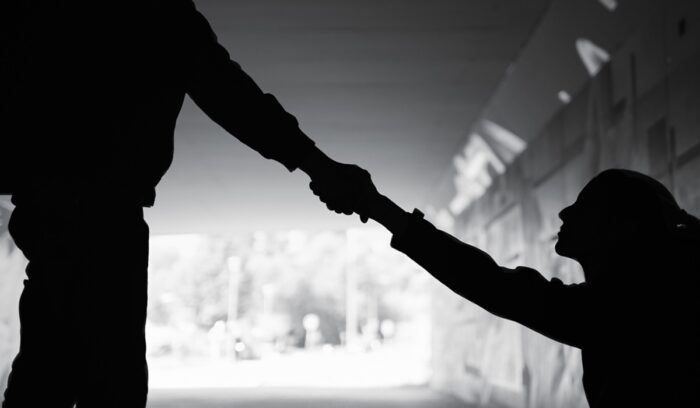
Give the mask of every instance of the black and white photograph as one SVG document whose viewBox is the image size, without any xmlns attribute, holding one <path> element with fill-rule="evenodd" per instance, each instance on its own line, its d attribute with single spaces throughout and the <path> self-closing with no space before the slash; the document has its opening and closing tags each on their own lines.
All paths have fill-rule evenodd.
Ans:
<svg viewBox="0 0 700 408">
<path fill-rule="evenodd" d="M 691 408 L 700 402 L 700 0 L 4 0 L 0 6 L 0 407 L 11 408 Z"/>
</svg>

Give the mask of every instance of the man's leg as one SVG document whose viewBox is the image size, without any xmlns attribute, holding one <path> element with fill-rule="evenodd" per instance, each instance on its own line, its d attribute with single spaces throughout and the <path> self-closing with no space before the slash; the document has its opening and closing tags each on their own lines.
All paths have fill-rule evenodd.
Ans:
<svg viewBox="0 0 700 408">
<path fill-rule="evenodd" d="M 147 379 L 144 332 L 146 312 L 148 229 L 143 219 L 142 209 L 137 206 L 118 206 L 96 210 L 94 206 L 79 205 L 48 209 L 17 205 L 9 227 L 16 243 L 30 261 L 27 270 L 28 277 L 20 303 L 21 339 L 20 352 L 14 362 L 2 408 L 71 408 L 77 400 L 78 408 L 144 408 L 146 403 Z"/>
<path fill-rule="evenodd" d="M 73 273 L 70 260 L 62 256 L 60 241 L 52 243 L 51 235 L 57 230 L 51 228 L 53 222 L 39 210 L 18 206 L 13 213 L 10 224 L 10 231 L 18 247 L 23 250 L 29 261 L 25 283 L 19 306 L 21 329 L 20 351 L 14 360 L 5 395 L 3 408 L 31 408 L 35 407 L 62 408 L 74 407 L 75 399 L 75 375 L 78 362 L 76 344 L 78 333 L 75 318 L 75 292 Z"/>
<path fill-rule="evenodd" d="M 128 207 L 114 206 L 85 210 L 85 227 L 81 234 L 84 245 L 79 280 L 80 304 L 79 317 L 81 324 L 81 349 L 83 360 L 80 367 L 77 408 L 142 408 L 146 406 L 147 386 L 147 376 L 145 332 L 147 297 L 148 229 L 144 221 L 141 206 Z"/>
</svg>

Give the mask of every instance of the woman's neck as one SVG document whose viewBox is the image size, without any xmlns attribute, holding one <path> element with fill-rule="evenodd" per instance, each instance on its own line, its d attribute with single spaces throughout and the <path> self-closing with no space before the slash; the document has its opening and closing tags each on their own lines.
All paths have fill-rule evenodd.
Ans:
<svg viewBox="0 0 700 408">
<path fill-rule="evenodd" d="M 634 247 L 636 248 L 615 248 L 604 252 L 589 256 L 583 257 L 579 261 L 583 269 L 585 278 L 587 283 L 592 286 L 598 286 L 602 284 L 606 286 L 616 286 L 630 284 L 634 281 L 642 277 L 641 270 L 651 267 L 652 263 L 650 256 L 652 249 L 648 248 Z"/>
</svg>

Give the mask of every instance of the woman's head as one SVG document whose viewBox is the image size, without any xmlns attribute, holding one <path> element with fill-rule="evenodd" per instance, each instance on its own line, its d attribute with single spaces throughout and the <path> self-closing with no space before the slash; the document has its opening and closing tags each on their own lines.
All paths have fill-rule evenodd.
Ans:
<svg viewBox="0 0 700 408">
<path fill-rule="evenodd" d="M 563 222 L 555 249 L 560 255 L 574 259 L 580 262 L 597 262 L 601 259 L 611 259 L 617 255 L 628 257 L 631 251 L 644 251 L 655 248 L 669 240 L 672 233 L 690 218 L 678 205 L 670 192 L 658 181 L 650 177 L 634 171 L 618 169 L 611 169 L 602 172 L 591 180 L 583 189 L 574 203 L 561 211 L 559 215 Z"/>
</svg>

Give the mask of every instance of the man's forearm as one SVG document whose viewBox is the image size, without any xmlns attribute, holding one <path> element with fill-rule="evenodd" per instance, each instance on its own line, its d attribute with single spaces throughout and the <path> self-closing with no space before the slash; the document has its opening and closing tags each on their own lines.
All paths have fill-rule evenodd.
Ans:
<svg viewBox="0 0 700 408">
<path fill-rule="evenodd" d="M 303 171 L 312 178 L 316 178 L 326 172 L 333 160 L 331 159 L 322 151 L 316 145 L 310 147 L 300 159 L 298 168 Z"/>
<path fill-rule="evenodd" d="M 191 2 L 187 2 L 188 6 L 180 12 L 180 30 L 175 30 L 179 40 L 184 45 L 182 59 L 190 65 L 185 80 L 186 91 L 197 105 L 213 120 L 231 134 L 266 158 L 275 160 L 281 163 L 290 171 L 298 168 L 303 157 L 313 150 L 314 142 L 300 129 L 296 118 L 285 110 L 273 95 L 264 93 L 251 77 L 235 62 L 231 60 L 229 53 L 218 42 L 209 24 L 201 13 L 196 10 Z"/>
</svg>

